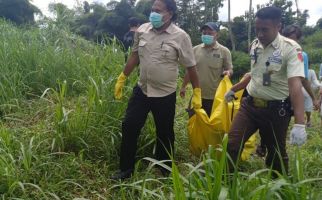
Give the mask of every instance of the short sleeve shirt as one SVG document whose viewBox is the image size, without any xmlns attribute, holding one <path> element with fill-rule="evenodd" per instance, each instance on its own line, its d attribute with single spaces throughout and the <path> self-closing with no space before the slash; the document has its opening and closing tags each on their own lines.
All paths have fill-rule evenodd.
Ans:
<svg viewBox="0 0 322 200">
<path fill-rule="evenodd" d="M 289 96 L 288 79 L 294 77 L 305 77 L 304 72 L 302 51 L 300 46 L 294 41 L 290 39 L 284 37 L 278 34 L 274 41 L 265 48 L 261 45 L 260 41 L 256 39 L 252 44 L 250 49 L 251 65 L 251 80 L 247 87 L 247 90 L 251 96 L 267 100 L 284 100 Z M 263 73 L 269 72 L 271 79 L 271 86 L 263 86 Z"/>
<path fill-rule="evenodd" d="M 202 99 L 213 99 L 217 88 L 221 80 L 221 75 L 224 70 L 232 69 L 232 63 L 231 54 L 229 49 L 216 42 L 212 48 L 206 48 L 204 44 L 197 45 L 193 48 L 196 61 L 196 66 L 198 77 L 199 77 L 200 87 L 202 91 Z"/>
<path fill-rule="evenodd" d="M 186 67 L 192 67 L 196 65 L 196 63 L 192 48 L 191 40 L 187 33 L 172 23 L 165 31 L 159 33 L 153 29 L 151 23 L 145 23 L 139 27 L 135 35 L 133 47 L 133 52 L 138 52 L 140 63 L 139 67 L 140 69 L 140 75 L 138 83 L 144 94 L 145 94 L 149 97 L 164 97 L 176 91 L 177 85 L 178 69 L 179 65 Z"/>
</svg>

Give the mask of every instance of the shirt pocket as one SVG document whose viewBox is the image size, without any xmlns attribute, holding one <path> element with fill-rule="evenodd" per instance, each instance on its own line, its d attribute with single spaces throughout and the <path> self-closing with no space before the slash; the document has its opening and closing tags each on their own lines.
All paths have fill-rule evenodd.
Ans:
<svg viewBox="0 0 322 200">
<path fill-rule="evenodd" d="M 138 46 L 138 52 L 139 56 L 143 56 L 146 49 L 147 43 L 148 42 L 144 40 L 140 40 Z"/>
<path fill-rule="evenodd" d="M 221 57 L 217 58 L 212 58 L 209 64 L 208 65 L 209 68 L 215 70 L 222 70 L 223 66 L 223 58 L 219 58 Z"/>
<path fill-rule="evenodd" d="M 164 43 L 162 44 L 161 45 L 161 58 L 166 60 L 167 61 L 176 61 L 178 60 L 178 56 L 177 51 L 175 47 L 172 43 Z"/>
<path fill-rule="evenodd" d="M 269 73 L 274 74 L 275 74 L 281 71 L 282 65 L 283 64 L 274 64 L 276 63 L 272 64 L 269 66 L 268 65 L 268 69 Z"/>
</svg>

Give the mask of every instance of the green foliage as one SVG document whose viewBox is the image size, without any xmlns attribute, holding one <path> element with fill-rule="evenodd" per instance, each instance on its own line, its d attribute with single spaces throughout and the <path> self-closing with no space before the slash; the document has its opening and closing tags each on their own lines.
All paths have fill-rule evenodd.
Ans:
<svg viewBox="0 0 322 200">
<path fill-rule="evenodd" d="M 139 1 L 138 1 L 135 7 L 136 12 L 139 13 L 143 14 L 146 18 L 147 20 L 150 14 L 153 1 L 149 0 L 141 0 Z"/>
<path fill-rule="evenodd" d="M 233 79 L 235 80 L 239 80 L 244 74 L 250 71 L 250 58 L 248 54 L 243 52 L 237 51 L 236 52 L 232 52 L 232 57 L 234 69 Z"/>
<path fill-rule="evenodd" d="M 88 5 L 87 10 L 89 9 L 93 12 L 86 12 L 84 9 L 84 13 L 81 14 L 72 18 L 73 20 L 70 26 L 72 31 L 76 33 L 85 37 L 86 39 L 100 42 L 106 36 L 111 38 L 115 37 L 121 41 L 124 35 L 129 29 L 128 24 L 128 18 L 135 16 L 139 18 L 146 18 L 141 14 L 136 12 L 134 7 L 132 5 L 133 1 L 129 2 L 125 0 L 121 1 L 113 1 L 109 2 L 106 6 L 99 4 L 95 3 Z M 143 4 L 139 2 L 141 6 Z M 149 7 L 149 13 L 151 8 Z"/>
<path fill-rule="evenodd" d="M 320 31 L 316 31 L 315 33 L 305 38 L 303 42 L 303 47 L 304 51 L 306 51 L 309 57 L 310 64 L 318 64 L 322 62 L 322 32 Z"/>
<path fill-rule="evenodd" d="M 41 13 L 39 9 L 30 3 L 29 0 L 0 0 L 0 17 L 2 17 L 15 23 L 19 25 L 29 23 L 33 23 L 34 21 L 34 14 L 39 13 Z"/>
<path fill-rule="evenodd" d="M 196 45 L 200 43 L 200 27 L 205 23 L 209 21 L 217 21 L 218 19 L 218 15 L 217 15 L 219 8 L 223 6 L 222 2 L 224 1 L 222 0 L 202 0 L 198 1 L 188 0 L 190 1 L 183 0 L 179 0 L 178 2 L 177 0 L 178 12 L 178 18 L 177 22 L 182 29 L 183 29 L 190 35 L 192 42 L 193 45 Z"/>
<path fill-rule="evenodd" d="M 68 28 L 71 26 L 76 14 L 74 10 L 68 8 L 65 4 L 59 3 L 50 3 L 48 7 L 50 12 L 54 14 L 56 19 L 53 21 L 50 22 L 53 23 L 57 26 L 61 28 Z"/>
<path fill-rule="evenodd" d="M 322 29 L 322 18 L 319 18 L 319 19 L 316 24 L 319 29 Z"/>
<path fill-rule="evenodd" d="M 293 199 L 322 199 L 321 186 L 322 142 L 317 114 L 313 113 L 314 128 L 308 129 L 308 142 L 298 150 L 296 146 L 289 148 L 290 166 L 290 177 L 284 175 L 274 180 L 269 178 L 271 169 L 263 169 L 263 160 L 253 156 L 241 166 L 244 172 L 227 173 L 225 162 L 230 158 L 226 156 L 227 135 L 224 140 L 222 148 L 211 149 L 200 158 L 192 157 L 189 152 L 186 128 L 187 116 L 183 108 L 186 106 L 188 99 L 178 98 L 175 126 L 176 136 L 175 155 L 172 169 L 159 161 L 149 158 L 139 159 L 145 156 L 151 157 L 154 149 L 155 129 L 153 123 L 153 118 L 149 117 L 138 142 L 139 149 L 137 156 L 136 172 L 132 178 L 123 182 L 112 181 L 108 178 L 118 167 L 118 149 L 121 138 L 121 122 L 131 90 L 136 81 L 137 76 L 134 72 L 126 83 L 123 100 L 118 101 L 113 98 L 114 83 L 124 64 L 124 56 L 116 39 L 103 38 L 103 42 L 97 45 L 80 38 L 53 24 L 40 28 L 21 29 L 0 20 L 0 68 L 1 72 L 0 79 L 1 92 L 0 109 L 5 112 L 0 122 L 0 199 Z M 242 63 L 249 64 L 248 55 L 241 52 L 233 53 L 235 69 Z M 171 177 L 162 177 L 155 168 L 156 164 L 172 171 Z"/>
</svg>

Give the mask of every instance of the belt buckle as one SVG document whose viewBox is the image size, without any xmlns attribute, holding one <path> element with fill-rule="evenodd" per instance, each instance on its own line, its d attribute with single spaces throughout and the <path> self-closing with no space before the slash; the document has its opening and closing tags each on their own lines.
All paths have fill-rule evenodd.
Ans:
<svg viewBox="0 0 322 200">
<path fill-rule="evenodd" d="M 263 108 L 267 108 L 267 101 L 262 99 L 257 98 L 253 98 L 253 103 L 255 107 Z"/>
</svg>

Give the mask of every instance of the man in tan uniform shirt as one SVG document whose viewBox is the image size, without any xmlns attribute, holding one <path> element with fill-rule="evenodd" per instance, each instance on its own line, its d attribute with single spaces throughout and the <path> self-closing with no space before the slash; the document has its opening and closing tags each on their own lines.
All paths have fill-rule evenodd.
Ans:
<svg viewBox="0 0 322 200">
<path fill-rule="evenodd" d="M 150 15 L 150 23 L 146 23 L 140 26 L 135 35 L 132 53 L 128 61 L 115 86 L 115 98 L 119 100 L 122 96 L 122 88 L 126 78 L 139 62 L 140 74 L 138 84 L 133 90 L 133 94 L 129 100 L 128 105 L 124 119 L 122 123 L 122 136 L 120 162 L 120 171 L 113 175 L 111 179 L 123 179 L 128 178 L 133 174 L 135 163 L 135 158 L 137 147 L 137 139 L 149 113 L 151 110 L 156 127 L 156 159 L 169 161 L 166 164 L 171 164 L 170 153 L 173 157 L 174 147 L 174 130 L 173 130 L 175 111 L 178 69 L 179 64 L 185 66 L 188 72 L 194 88 L 193 107 L 198 110 L 201 106 L 201 92 L 195 66 L 196 65 L 191 43 L 190 38 L 184 31 L 171 22 L 176 19 L 176 14 L 177 8 L 174 0 L 156 0 L 152 7 L 152 11 Z M 161 172 L 166 174 L 166 170 L 161 167 Z"/>
<path fill-rule="evenodd" d="M 303 60 L 301 47 L 294 41 L 280 35 L 279 32 L 281 25 L 281 9 L 276 7 L 266 7 L 259 10 L 256 15 L 255 26 L 257 39 L 252 43 L 250 51 L 251 61 L 251 79 L 247 87 L 249 95 L 243 99 L 241 107 L 235 117 L 230 132 L 229 130 L 228 151 L 233 161 L 237 161 L 239 152 L 252 134 L 258 130 L 262 140 L 267 148 L 268 152 L 266 159 L 266 165 L 282 174 L 283 169 L 288 170 L 288 158 L 286 150 L 286 135 L 291 116 L 291 103 L 294 110 L 295 123 L 291 131 L 291 144 L 302 145 L 306 139 L 306 134 L 304 122 L 304 107 L 303 103 L 304 99 L 301 87 L 302 87 L 301 80 L 304 76 Z M 277 176 L 274 172 L 272 176 Z"/>
<path fill-rule="evenodd" d="M 219 25 L 214 22 L 208 22 L 201 27 L 202 36 L 201 37 L 202 43 L 198 45 L 193 48 L 196 60 L 196 64 L 197 72 L 199 79 L 200 83 L 200 87 L 202 91 L 202 107 L 210 118 L 215 93 L 223 75 L 232 75 L 232 63 L 231 54 L 228 48 L 225 47 L 217 42 L 217 34 L 219 30 Z M 186 74 L 180 92 L 181 97 L 185 97 L 186 86 L 189 80 L 188 78 L 188 74 Z"/>
</svg>

